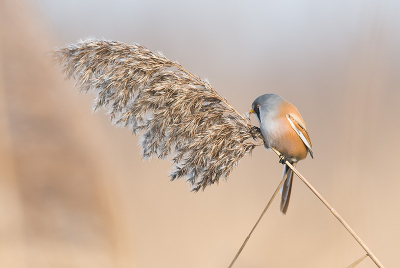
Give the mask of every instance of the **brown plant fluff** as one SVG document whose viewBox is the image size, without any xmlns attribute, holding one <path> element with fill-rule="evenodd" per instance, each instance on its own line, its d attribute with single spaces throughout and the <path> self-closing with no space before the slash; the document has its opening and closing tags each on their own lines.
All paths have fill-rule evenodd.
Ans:
<svg viewBox="0 0 400 268">
<path fill-rule="evenodd" d="M 204 80 L 186 71 L 179 63 L 170 61 L 159 52 L 155 53 L 138 44 L 128 45 L 121 42 L 91 39 L 85 39 L 67 47 L 54 49 L 53 55 L 62 68 L 68 78 L 73 77 L 82 91 L 87 92 L 92 90 L 96 92 L 95 110 L 101 107 L 109 108 L 112 123 L 131 128 L 134 133 L 143 131 L 141 144 L 143 157 L 148 158 L 154 155 L 162 159 L 170 155 L 173 155 L 174 170 L 170 175 L 172 180 L 185 176 L 195 191 L 219 181 L 220 177 L 227 178 L 232 170 L 243 156 L 251 152 L 262 140 L 260 133 L 251 131 L 252 126 L 248 116 L 241 115 Z"/>
</svg>

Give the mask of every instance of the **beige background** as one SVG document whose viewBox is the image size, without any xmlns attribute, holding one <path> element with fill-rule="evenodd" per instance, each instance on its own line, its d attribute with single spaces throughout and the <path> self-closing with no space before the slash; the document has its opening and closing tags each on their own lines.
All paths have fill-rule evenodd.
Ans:
<svg viewBox="0 0 400 268">
<path fill-rule="evenodd" d="M 153 50 L 161 50 L 170 60 L 177 60 L 191 72 L 209 79 L 214 88 L 241 112 L 247 112 L 254 98 L 265 93 L 277 93 L 295 104 L 305 119 L 312 139 L 315 159 L 308 158 L 297 166 L 299 170 L 348 222 L 386 267 L 398 267 L 400 247 L 399 173 L 400 89 L 400 4 L 387 1 L 337 1 L 328 3 L 300 1 L 233 2 L 205 1 L 88 1 L 40 1 L 0 0 L 0 267 L 227 267 L 279 182 L 282 169 L 275 154 L 260 148 L 241 162 L 228 180 L 197 194 L 191 193 L 184 180 L 169 182 L 170 161 L 142 161 L 138 141 L 127 129 L 117 129 L 109 124 L 105 111 L 91 114 L 92 95 L 79 94 L 71 81 L 63 81 L 59 68 L 50 62 L 48 53 L 54 46 L 62 46 L 88 36 L 104 37 L 128 43 L 137 42 Z M 364 252 L 345 230 L 306 187 L 296 179 L 288 215 L 282 216 L 279 211 L 279 202 L 275 201 L 239 258 L 234 267 L 346 267 Z M 368 258 L 357 267 L 376 267 Z"/>
</svg>

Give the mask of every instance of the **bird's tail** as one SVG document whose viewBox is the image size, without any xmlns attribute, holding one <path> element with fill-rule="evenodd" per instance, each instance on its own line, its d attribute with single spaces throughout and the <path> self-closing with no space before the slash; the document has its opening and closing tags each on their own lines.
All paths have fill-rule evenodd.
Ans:
<svg viewBox="0 0 400 268">
<path fill-rule="evenodd" d="M 289 204 L 293 180 L 293 171 L 285 164 L 284 163 L 283 178 L 286 177 L 286 179 L 281 189 L 281 194 L 282 194 L 281 198 L 280 209 L 283 214 L 286 214 Z M 294 166 L 295 167 L 297 163 L 296 162 L 291 164 Z"/>
</svg>

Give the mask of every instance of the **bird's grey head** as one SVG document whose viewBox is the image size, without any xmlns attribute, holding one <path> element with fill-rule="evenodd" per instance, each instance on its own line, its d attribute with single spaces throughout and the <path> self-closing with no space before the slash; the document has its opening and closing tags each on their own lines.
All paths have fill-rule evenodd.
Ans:
<svg viewBox="0 0 400 268">
<path fill-rule="evenodd" d="M 260 109 L 264 112 L 268 112 L 270 110 L 275 110 L 284 99 L 278 95 L 274 94 L 264 94 L 255 99 L 253 103 L 252 104 L 252 109 L 258 118 L 259 120 L 260 118 Z"/>
</svg>

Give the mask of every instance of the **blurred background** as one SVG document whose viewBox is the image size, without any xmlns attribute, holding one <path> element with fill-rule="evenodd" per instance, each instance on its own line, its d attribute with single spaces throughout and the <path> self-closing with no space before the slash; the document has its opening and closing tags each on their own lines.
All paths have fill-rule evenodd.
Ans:
<svg viewBox="0 0 400 268">
<path fill-rule="evenodd" d="M 308 158 L 298 164 L 298 169 L 346 220 L 386 267 L 397 267 L 400 248 L 399 172 L 400 150 L 400 3 L 395 1 L 195 1 L 173 0 L 169 1 L 19 0 L 0 0 L 0 267 L 97 267 L 227 267 L 260 214 L 280 180 L 282 169 L 275 154 L 260 147 L 243 159 L 228 180 L 196 194 L 190 192 L 184 180 L 169 182 L 170 161 L 142 161 L 137 137 L 128 130 L 111 126 L 105 110 L 92 114 L 93 94 L 80 94 L 72 81 L 64 81 L 58 66 L 51 63 L 48 51 L 89 36 L 141 44 L 154 51 L 161 50 L 170 60 L 177 60 L 192 73 L 209 79 L 214 88 L 242 113 L 247 112 L 256 96 L 266 93 L 277 93 L 297 106 L 306 122 L 313 144 L 315 159 Z M 364 254 L 362 249 L 323 205 L 300 180 L 295 178 L 290 207 L 286 217 L 279 212 L 279 201 L 275 200 L 237 261 L 234 267 L 346 267 Z M 356 267 L 376 267 L 369 258 Z"/>
</svg>

